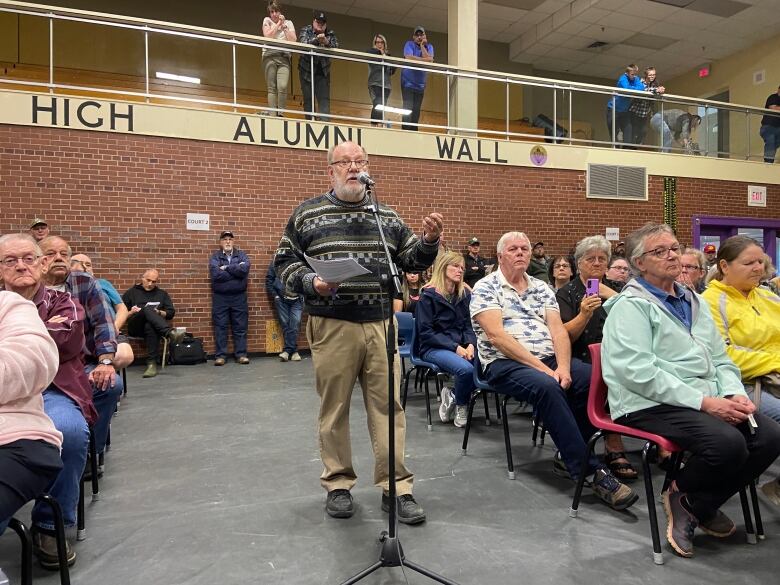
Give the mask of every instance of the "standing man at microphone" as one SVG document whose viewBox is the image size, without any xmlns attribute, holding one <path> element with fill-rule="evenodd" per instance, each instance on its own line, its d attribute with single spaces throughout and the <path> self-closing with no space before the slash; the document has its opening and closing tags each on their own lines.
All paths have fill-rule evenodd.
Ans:
<svg viewBox="0 0 780 585">
<path fill-rule="evenodd" d="M 291 215 L 277 251 L 275 265 L 278 276 L 289 290 L 303 294 L 308 312 L 307 335 L 314 365 L 316 389 L 321 400 L 319 416 L 319 439 L 323 470 L 320 483 L 327 492 L 326 511 L 331 517 L 346 518 L 353 516 L 354 508 L 350 491 L 358 479 L 352 464 L 349 425 L 350 398 L 356 379 L 361 383 L 375 461 L 374 484 L 383 489 L 382 509 L 389 512 L 387 361 L 385 339 L 388 318 L 391 314 L 391 292 L 379 286 L 380 275 L 389 275 L 374 216 L 365 207 L 371 202 L 363 183 L 370 181 L 367 152 L 355 142 L 343 142 L 328 151 L 328 175 L 331 187 L 328 192 L 303 202 Z M 438 249 L 444 221 L 440 214 L 432 213 L 423 219 L 421 238 L 416 235 L 393 209 L 381 204 L 379 209 L 389 249 L 395 263 L 404 271 L 422 271 L 434 262 Z M 413 474 L 404 466 L 405 417 L 399 399 L 400 364 L 395 354 L 395 463 L 398 498 L 398 520 L 409 525 L 425 522 L 425 513 L 412 494 Z M 307 264 L 304 254 L 320 259 L 353 258 L 371 272 L 337 284 L 324 281 Z"/>
</svg>

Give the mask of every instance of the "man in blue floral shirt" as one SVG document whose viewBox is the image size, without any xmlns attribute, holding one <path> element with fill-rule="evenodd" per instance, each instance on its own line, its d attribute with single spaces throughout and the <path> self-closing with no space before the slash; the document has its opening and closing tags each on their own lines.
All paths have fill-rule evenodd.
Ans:
<svg viewBox="0 0 780 585">
<path fill-rule="evenodd" d="M 546 283 L 527 274 L 532 249 L 529 239 L 521 232 L 508 232 L 502 236 L 497 245 L 499 269 L 479 281 L 473 290 L 470 308 L 473 325 L 478 341 L 477 348 L 486 379 L 497 391 L 531 404 L 560 451 L 556 455 L 553 468 L 556 473 L 576 479 L 583 473 L 590 477 L 593 490 L 599 498 L 615 509 L 622 510 L 632 505 L 639 498 L 630 488 L 622 484 L 591 454 L 586 470 L 582 468 L 587 439 L 596 431 L 588 419 L 586 409 L 591 366 L 571 357 L 571 343 L 562 322 L 554 294 Z"/>
</svg>

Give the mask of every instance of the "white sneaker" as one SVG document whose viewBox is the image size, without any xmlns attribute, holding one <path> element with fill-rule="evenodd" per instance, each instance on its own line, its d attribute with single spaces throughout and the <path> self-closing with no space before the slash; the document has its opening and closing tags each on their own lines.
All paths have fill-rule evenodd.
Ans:
<svg viewBox="0 0 780 585">
<path fill-rule="evenodd" d="M 301 361 L 302 358 L 301 357 L 298 352 L 294 352 L 290 357 L 290 361 Z"/>
<path fill-rule="evenodd" d="M 283 352 L 279 354 L 279 357 L 280 361 L 285 362 L 289 361 L 290 357 L 288 353 L 289 352 L 284 351 Z"/>
<path fill-rule="evenodd" d="M 777 506 L 780 506 L 780 477 L 774 480 L 766 483 L 760 488 L 764 494 L 771 502 Z"/>
<path fill-rule="evenodd" d="M 467 422 L 468 410 L 467 406 L 462 406 L 458 405 L 456 408 L 457 411 L 455 416 L 454 423 L 455 426 L 461 428 L 466 426 Z"/>
<path fill-rule="evenodd" d="M 446 423 L 451 422 L 455 406 L 453 390 L 448 387 L 443 387 L 441 391 L 441 402 L 439 408 L 439 415 L 442 422 Z"/>
</svg>

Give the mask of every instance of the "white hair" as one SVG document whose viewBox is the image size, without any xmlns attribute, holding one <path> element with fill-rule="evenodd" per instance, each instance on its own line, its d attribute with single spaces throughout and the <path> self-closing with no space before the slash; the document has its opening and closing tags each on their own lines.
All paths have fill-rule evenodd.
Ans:
<svg viewBox="0 0 780 585">
<path fill-rule="evenodd" d="M 518 231 L 511 231 L 504 234 L 500 238 L 497 243 L 497 253 L 500 254 L 504 251 L 508 242 L 517 239 L 522 239 L 528 241 L 530 246 L 530 240 L 526 234 L 522 232 Z"/>
</svg>

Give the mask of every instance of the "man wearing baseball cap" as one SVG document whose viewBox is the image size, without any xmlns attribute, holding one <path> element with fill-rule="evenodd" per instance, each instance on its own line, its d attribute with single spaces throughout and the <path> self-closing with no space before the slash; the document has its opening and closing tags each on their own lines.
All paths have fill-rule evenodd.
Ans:
<svg viewBox="0 0 780 585">
<path fill-rule="evenodd" d="M 330 71 L 331 61 L 329 57 L 302 55 L 299 61 L 299 74 L 304 103 L 304 110 L 307 119 L 314 119 L 314 99 L 317 103 L 317 112 L 324 114 L 330 114 Z M 333 30 L 327 28 L 327 15 L 319 10 L 314 10 L 312 24 L 304 26 L 300 31 L 298 41 L 305 44 L 309 44 L 319 48 L 338 48 L 338 40 Z"/>
<path fill-rule="evenodd" d="M 401 84 L 404 109 L 411 110 L 410 114 L 403 117 L 402 129 L 417 131 L 422 102 L 426 85 L 427 73 L 423 71 L 403 68 L 401 74 Z M 414 30 L 412 39 L 406 42 L 404 49 L 404 58 L 413 61 L 421 62 L 413 65 L 423 65 L 434 60 L 434 49 L 432 44 L 428 43 L 425 29 L 421 26 L 417 26 Z"/>
<path fill-rule="evenodd" d="M 706 244 L 703 248 L 703 252 L 707 260 L 707 271 L 716 263 L 717 251 L 717 247 L 713 244 Z"/>
<path fill-rule="evenodd" d="M 49 227 L 45 220 L 39 217 L 35 217 L 29 226 L 29 232 L 32 237 L 38 242 L 39 242 L 43 239 L 49 235 L 50 228 Z"/>
<path fill-rule="evenodd" d="M 548 265 L 549 261 L 545 254 L 544 244 L 542 241 L 538 241 L 533 245 L 532 254 L 527 271 L 528 274 L 549 284 Z"/>
<path fill-rule="evenodd" d="M 219 238 L 220 249 L 213 254 L 209 261 L 209 272 L 212 289 L 212 316 L 215 340 L 215 366 L 222 366 L 226 363 L 229 322 L 232 329 L 234 354 L 237 362 L 241 364 L 248 364 L 247 345 L 248 313 L 247 287 L 250 264 L 248 255 L 234 246 L 234 235 L 232 231 L 222 231 Z"/>
<path fill-rule="evenodd" d="M 473 288 L 477 281 L 485 276 L 486 267 L 487 261 L 479 254 L 480 248 L 480 240 L 476 237 L 472 237 L 467 244 L 468 251 L 464 256 L 465 269 L 463 278 L 465 283 L 470 287 Z"/>
</svg>

